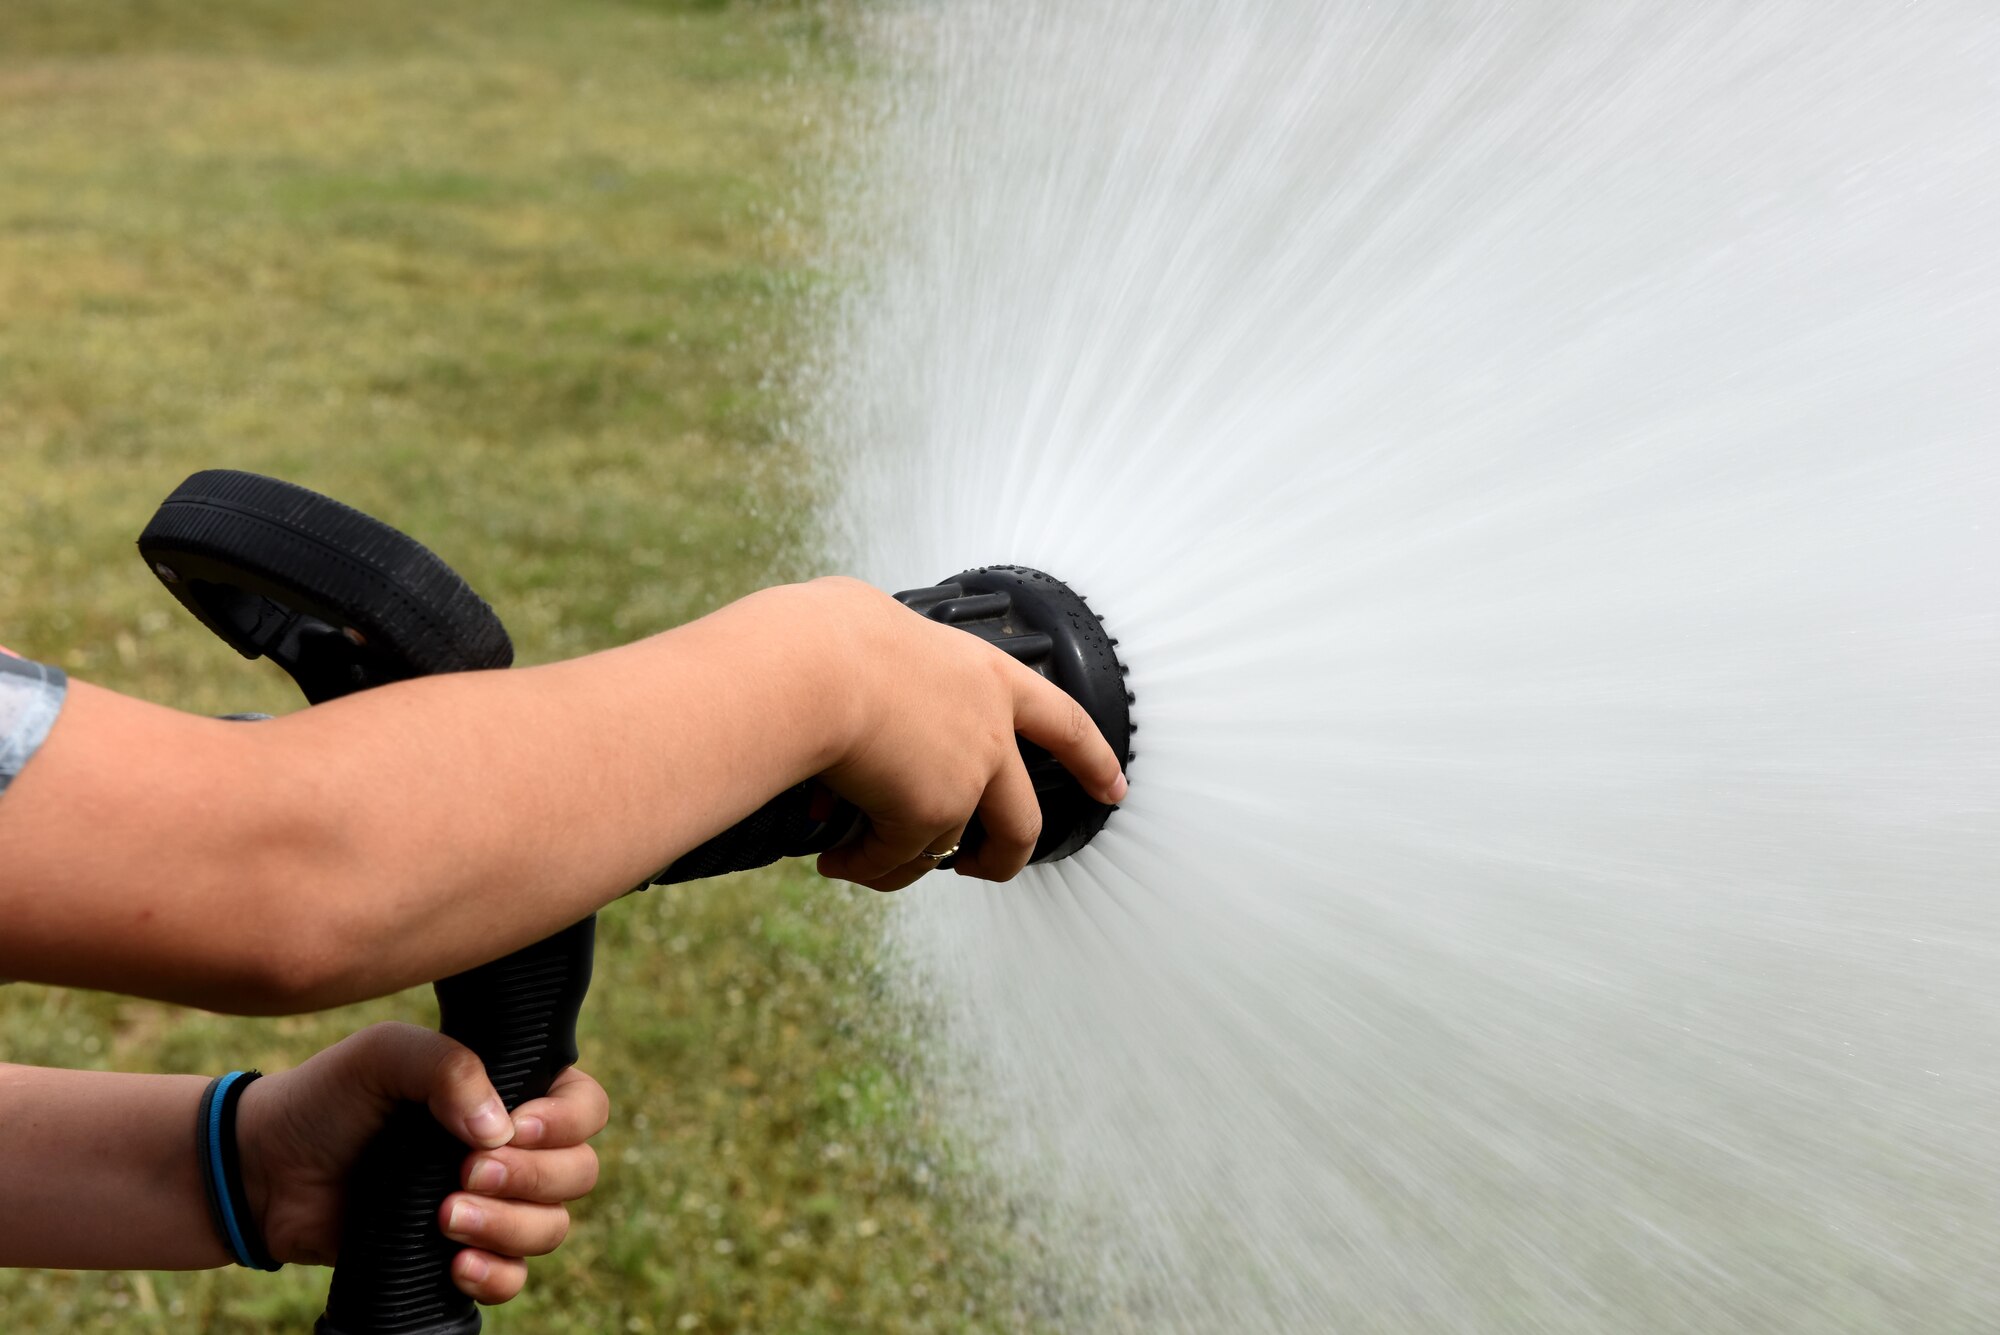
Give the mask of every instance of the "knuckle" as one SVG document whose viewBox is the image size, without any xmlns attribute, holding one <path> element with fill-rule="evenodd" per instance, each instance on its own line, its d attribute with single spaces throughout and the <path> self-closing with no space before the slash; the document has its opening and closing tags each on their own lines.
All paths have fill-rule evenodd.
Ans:
<svg viewBox="0 0 2000 1335">
<path fill-rule="evenodd" d="M 372 1061 L 379 1061 L 400 1054 L 421 1052 L 422 1046 L 432 1042 L 437 1036 L 435 1032 L 412 1024 L 396 1021 L 386 1021 L 371 1025 L 353 1035 L 347 1041 Z"/>
<path fill-rule="evenodd" d="M 552 1252 L 561 1246 L 568 1236 L 571 1224 L 570 1216 L 565 1208 L 555 1207 L 548 1228 L 544 1253 Z"/>
<path fill-rule="evenodd" d="M 526 1278 L 526 1266 L 510 1260 L 500 1260 L 493 1264 L 487 1279 L 475 1286 L 475 1295 L 489 1303 L 503 1303 L 509 1301 L 520 1293 L 525 1286 Z"/>
<path fill-rule="evenodd" d="M 440 1055 L 437 1069 L 441 1079 L 448 1085 L 458 1085 L 475 1082 L 483 1082 L 485 1078 L 485 1067 L 476 1054 L 464 1047 L 453 1044 Z"/>
<path fill-rule="evenodd" d="M 1020 821 L 1012 833 L 1012 840 L 1023 852 L 1030 851 L 1038 841 L 1044 829 L 1044 823 L 1038 807 Z"/>
<path fill-rule="evenodd" d="M 588 1081 L 589 1093 L 586 1100 L 588 1109 L 586 1139 L 605 1130 L 609 1123 L 611 1107 L 608 1093 L 603 1086 L 592 1078 Z"/>
<path fill-rule="evenodd" d="M 995 879 L 1010 879 L 1025 867 L 1033 851 L 1033 844 L 1030 840 L 994 848 L 992 857 L 988 859 L 987 872 Z"/>
<path fill-rule="evenodd" d="M 881 867 L 867 867 L 865 868 L 855 868 L 843 873 L 842 878 L 854 884 L 873 889 L 881 888 L 878 883 L 888 874 L 888 870 Z"/>
<path fill-rule="evenodd" d="M 502 1158 L 507 1174 L 504 1195 L 514 1198 L 530 1198 L 541 1189 L 544 1175 L 534 1152 L 504 1149 L 497 1152 Z"/>
<path fill-rule="evenodd" d="M 849 868 L 849 876 L 858 874 L 870 879 L 885 875 L 901 865 L 905 858 L 899 847 L 885 844 L 868 850 L 865 856 L 857 859 Z"/>
<path fill-rule="evenodd" d="M 1040 836 L 1044 824 L 1039 805 L 1031 802 L 1011 805 L 994 813 L 987 825 L 987 834 L 994 843 L 1003 847 L 1031 846 Z"/>
</svg>

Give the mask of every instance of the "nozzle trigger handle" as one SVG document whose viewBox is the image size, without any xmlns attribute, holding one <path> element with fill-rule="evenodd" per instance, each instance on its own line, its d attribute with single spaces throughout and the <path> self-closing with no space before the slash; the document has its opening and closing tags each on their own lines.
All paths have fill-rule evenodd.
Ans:
<svg viewBox="0 0 2000 1335">
<path fill-rule="evenodd" d="M 350 1178 L 339 1258 L 316 1335 L 477 1335 L 481 1321 L 476 1305 L 453 1284 L 449 1265 L 460 1246 L 444 1237 L 437 1222 L 441 1202 L 459 1186 L 459 1167 L 470 1150 L 440 1126 L 424 1105 L 404 1104 L 370 1145 Z M 576 1023 L 591 979 L 596 916 L 513 954 L 435 983 L 442 1032 L 477 1052 L 509 1112 L 546 1093 L 555 1077 L 577 1059 Z"/>
<path fill-rule="evenodd" d="M 187 609 L 246 658 L 268 657 L 290 674 L 313 704 L 387 683 L 431 674 L 508 667 L 512 644 L 493 610 L 442 560 L 402 532 L 330 498 L 280 480 L 228 469 L 191 475 L 162 505 L 138 542 L 146 563 Z M 439 1229 L 438 1212 L 470 1150 L 438 1125 L 425 1105 L 398 1107 L 351 1174 L 339 1259 L 317 1335 L 476 1335 L 482 1323 L 476 1304 L 453 1285 L 449 1265 L 458 1248 Z M 476 1051 L 509 1110 L 546 1092 L 554 1078 L 577 1058 L 575 1025 L 593 970 L 594 916 L 515 953 L 436 983 L 442 1031 Z"/>
</svg>

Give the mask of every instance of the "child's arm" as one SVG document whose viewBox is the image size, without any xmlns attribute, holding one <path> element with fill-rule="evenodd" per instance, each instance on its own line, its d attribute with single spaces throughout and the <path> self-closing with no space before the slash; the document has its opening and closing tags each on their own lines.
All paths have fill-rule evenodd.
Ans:
<svg viewBox="0 0 2000 1335">
<path fill-rule="evenodd" d="M 237 1132 L 252 1220 L 274 1260 L 329 1265 L 337 1248 L 344 1181 L 355 1159 L 398 1101 L 427 1102 L 442 1125 L 472 1146 L 460 1176 L 469 1189 L 446 1198 L 441 1215 L 447 1234 L 467 1247 L 453 1260 L 459 1289 L 484 1302 L 504 1302 L 521 1290 L 526 1271 L 521 1257 L 553 1251 L 569 1226 L 563 1203 L 587 1194 L 597 1179 L 596 1159 L 586 1142 L 606 1125 L 608 1108 L 602 1088 L 572 1068 L 546 1098 L 525 1104 L 509 1120 L 475 1056 L 438 1034 L 406 1025 L 380 1025 L 353 1036 L 298 1067 L 248 1085 L 237 1115 Z M 198 1076 L 130 1075 L 0 1066 L 0 1125 L 7 1127 L 8 1152 L 0 1158 L 0 1265 L 98 1269 L 197 1269 L 230 1263 L 209 1216 L 196 1157 L 195 1113 L 207 1080 Z M 502 1182 L 489 1185 L 490 1164 L 504 1169 Z"/>
<path fill-rule="evenodd" d="M 598 908 L 789 786 L 816 774 L 869 815 L 872 830 L 861 843 L 822 856 L 822 872 L 889 890 L 921 874 L 921 851 L 949 847 L 976 809 L 989 838 L 958 870 L 1003 880 L 1024 866 L 1039 828 L 1039 808 L 1016 749 L 1016 731 L 1052 751 L 1102 801 L 1123 798 L 1121 767 L 1085 712 L 1057 687 L 973 636 L 928 621 L 852 580 L 767 589 L 697 622 L 623 648 L 547 667 L 419 680 L 378 689 L 253 727 L 201 719 L 77 684 L 46 742 L 0 801 L 0 976 L 96 988 L 233 1011 L 269 1013 L 319 1008 L 441 977 L 538 939 Z"/>
</svg>

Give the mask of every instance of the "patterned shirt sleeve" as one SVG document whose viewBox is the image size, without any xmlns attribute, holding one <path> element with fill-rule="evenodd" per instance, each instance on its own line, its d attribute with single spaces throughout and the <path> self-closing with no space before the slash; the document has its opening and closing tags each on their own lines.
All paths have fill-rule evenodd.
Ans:
<svg viewBox="0 0 2000 1335">
<path fill-rule="evenodd" d="M 65 699 L 67 682 L 62 670 L 16 657 L 0 648 L 0 795 L 4 792 L 47 737 Z"/>
</svg>

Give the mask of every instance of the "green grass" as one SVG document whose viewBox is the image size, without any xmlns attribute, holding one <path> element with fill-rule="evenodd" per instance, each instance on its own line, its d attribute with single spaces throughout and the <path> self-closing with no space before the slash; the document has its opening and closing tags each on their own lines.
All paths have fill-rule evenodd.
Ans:
<svg viewBox="0 0 2000 1335">
<path fill-rule="evenodd" d="M 422 536 L 500 607 L 527 662 L 571 655 L 686 619 L 805 563 L 799 460 L 779 425 L 807 272 L 811 127 L 839 94 L 845 56 L 815 9 L 778 4 L 347 0 L 9 0 L 0 11 L 0 639 L 98 683 L 197 711 L 292 707 L 289 684 L 210 641 L 154 584 L 130 545 L 154 506 L 188 471 L 215 465 L 272 471 L 339 496 Z M 581 1044 L 615 1099 L 603 1181 L 562 1253 L 537 1265 L 528 1296 L 488 1318 L 494 1331 L 973 1331 L 1027 1325 L 1007 1224 L 972 1205 L 971 1176 L 922 1113 L 902 1018 L 882 1000 L 873 898 L 788 872 L 650 895 L 609 909 Z M 277 1023 L 226 1019 L 106 996 L 23 986 L 0 989 L 0 1059 L 58 1065 L 209 1072 L 240 1065 L 283 1067 L 377 1017 L 432 1018 L 427 993 Z M 324 1271 L 278 1276 L 0 1273 L 0 1329 L 242 1332 L 306 1326 L 318 1309 Z"/>
</svg>

